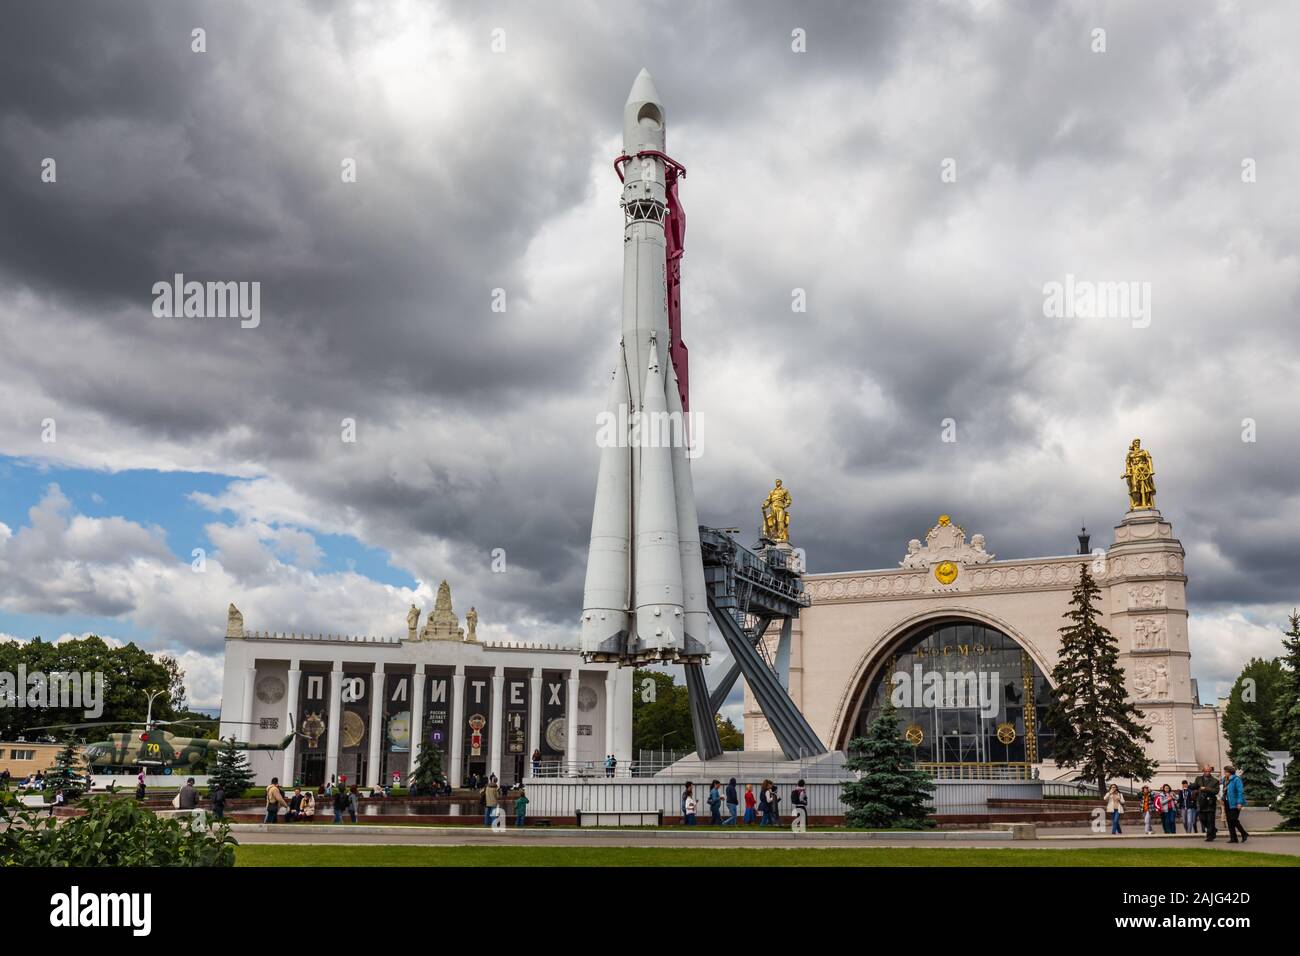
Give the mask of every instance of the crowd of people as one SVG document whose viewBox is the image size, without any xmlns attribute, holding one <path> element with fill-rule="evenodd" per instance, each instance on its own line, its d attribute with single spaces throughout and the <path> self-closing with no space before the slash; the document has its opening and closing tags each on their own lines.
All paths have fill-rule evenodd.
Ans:
<svg viewBox="0 0 1300 956">
<path fill-rule="evenodd" d="M 733 776 L 724 786 L 717 778 L 710 782 L 705 800 L 709 815 L 709 825 L 720 826 L 745 824 L 763 826 L 780 826 L 782 798 L 777 784 L 767 778 L 762 781 L 756 794 L 754 784 L 743 784 L 743 792 Z M 683 824 L 689 826 L 698 825 L 699 805 L 693 782 L 687 781 L 681 796 L 681 815 Z M 808 808 L 808 794 L 805 781 L 800 779 L 791 792 L 791 808 L 794 815 L 802 814 L 806 823 Z M 744 806 L 743 819 L 740 814 L 742 799 Z"/>
<path fill-rule="evenodd" d="M 1163 834 L 1176 834 L 1180 820 L 1185 833 L 1203 832 L 1207 842 L 1215 841 L 1218 830 L 1218 810 L 1221 805 L 1230 843 L 1246 842 L 1249 836 L 1240 821 L 1241 810 L 1246 804 L 1244 782 L 1232 766 L 1224 766 L 1221 776 L 1216 776 L 1212 766 L 1207 765 L 1200 776 L 1191 781 L 1182 780 L 1179 789 L 1166 784 L 1154 791 L 1145 784 L 1133 799 L 1135 810 L 1141 815 L 1145 834 L 1152 835 L 1154 822 L 1159 822 Z M 1111 821 L 1111 834 L 1122 835 L 1122 815 L 1126 808 L 1125 798 L 1116 784 L 1112 784 L 1104 800 L 1105 809 Z"/>
</svg>

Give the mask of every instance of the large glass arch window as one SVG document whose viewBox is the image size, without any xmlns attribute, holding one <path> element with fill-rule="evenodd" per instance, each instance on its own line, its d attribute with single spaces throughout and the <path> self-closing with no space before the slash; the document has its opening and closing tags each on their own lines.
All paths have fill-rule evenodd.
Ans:
<svg viewBox="0 0 1300 956">
<path fill-rule="evenodd" d="M 1027 652 L 1012 637 L 982 623 L 968 620 L 947 620 L 927 625 L 902 640 L 873 674 L 860 706 L 853 736 L 864 736 L 886 700 L 892 698 L 900 716 L 900 731 L 914 748 L 917 762 L 957 771 L 950 775 L 961 776 L 960 768 L 982 766 L 1024 767 L 1053 758 L 1054 737 L 1043 725 L 1053 689 Z"/>
</svg>

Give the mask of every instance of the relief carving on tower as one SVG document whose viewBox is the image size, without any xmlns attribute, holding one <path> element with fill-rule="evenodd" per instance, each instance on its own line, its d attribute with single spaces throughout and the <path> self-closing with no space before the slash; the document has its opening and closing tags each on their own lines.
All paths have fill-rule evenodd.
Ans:
<svg viewBox="0 0 1300 956">
<path fill-rule="evenodd" d="M 1136 664 L 1133 668 L 1132 687 L 1136 698 L 1140 700 L 1169 700 L 1169 677 L 1168 664 L 1164 661 L 1159 661 L 1153 664 L 1143 663 Z"/>
<path fill-rule="evenodd" d="M 1152 617 L 1140 617 L 1133 622 L 1133 636 L 1132 647 L 1134 651 L 1167 650 L 1168 646 L 1167 634 L 1164 619 Z"/>
</svg>

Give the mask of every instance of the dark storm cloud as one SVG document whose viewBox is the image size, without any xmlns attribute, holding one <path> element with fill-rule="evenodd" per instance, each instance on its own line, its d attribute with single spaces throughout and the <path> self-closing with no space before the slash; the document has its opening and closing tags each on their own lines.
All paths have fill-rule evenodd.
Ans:
<svg viewBox="0 0 1300 956">
<path fill-rule="evenodd" d="M 499 620 L 571 622 L 579 604 L 595 470 L 591 433 L 619 317 L 621 247 L 611 160 L 630 79 L 648 65 L 667 104 L 670 150 L 689 165 L 685 311 L 697 410 L 708 416 L 710 443 L 695 472 L 702 521 L 755 529 L 758 503 L 776 472 L 794 489 L 796 532 L 814 570 L 892 566 L 944 510 L 1003 557 L 1072 552 L 1082 522 L 1104 546 L 1125 505 L 1119 476 L 1124 442 L 1140 433 L 1155 450 L 1162 506 L 1189 549 L 1194 601 L 1267 604 L 1295 596 L 1286 545 L 1300 528 L 1295 485 L 1295 199 L 1281 171 L 1295 162 L 1293 57 L 1276 41 L 1294 15 L 1279 5 L 1245 13 L 1169 2 L 1135 5 L 996 3 L 429 4 L 398 12 L 339 3 L 50 3 L 22 5 L 7 16 L 0 48 L 0 362 L 13 399 L 2 450 L 41 456 L 30 426 L 49 410 L 100 439 L 93 450 L 65 442 L 59 454 L 113 468 L 163 457 L 169 467 L 255 472 L 279 481 L 324 530 L 353 532 L 419 577 L 460 577 Z M 1158 313 L 1150 329 L 1044 320 L 1041 285 L 1066 275 L 1153 281 Z M 152 317 L 150 287 L 174 275 L 262 282 L 262 326 Z M 1241 157 L 1259 154 L 1270 175 L 1246 188 L 1237 179 Z M 242 517 L 284 518 L 261 486 Z M 42 157 L 58 158 L 58 185 L 39 182 Z M 342 418 L 358 420 L 358 444 L 339 443 Z M 1259 420 L 1259 443 L 1240 442 L 1240 420 Z M 340 183 L 342 157 L 358 159 L 358 183 Z M 488 571 L 494 548 L 506 549 L 512 573 Z M 208 53 L 189 52 L 192 27 L 207 29 Z M 943 158 L 957 158 L 958 184 L 939 181 Z M 1108 53 L 1090 51 L 1090 30 L 1107 28 Z M 944 419 L 957 420 L 958 443 L 939 442 Z M 807 291 L 808 312 L 791 313 L 792 289 Z M 808 53 L 791 52 L 793 29 L 806 30 Z M 491 53 L 492 29 L 505 29 L 506 53 Z M 496 288 L 507 291 L 507 312 L 489 309 Z"/>
</svg>

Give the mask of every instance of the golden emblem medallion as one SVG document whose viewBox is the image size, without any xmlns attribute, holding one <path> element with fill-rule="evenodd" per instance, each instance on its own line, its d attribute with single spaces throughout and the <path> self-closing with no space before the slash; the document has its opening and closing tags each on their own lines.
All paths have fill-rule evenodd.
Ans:
<svg viewBox="0 0 1300 956">
<path fill-rule="evenodd" d="M 905 736 L 906 741 L 914 746 L 919 746 L 924 740 L 925 735 L 924 730 L 921 725 L 914 723 L 906 727 Z"/>
<path fill-rule="evenodd" d="M 996 732 L 997 739 L 1004 745 L 1008 745 L 1014 742 L 1017 736 L 1014 724 L 1009 722 L 1005 722 L 998 725 Z"/>
<path fill-rule="evenodd" d="M 935 567 L 934 574 L 937 580 L 942 584 L 946 585 L 952 583 L 958 575 L 958 567 L 953 561 L 942 561 Z"/>
</svg>

